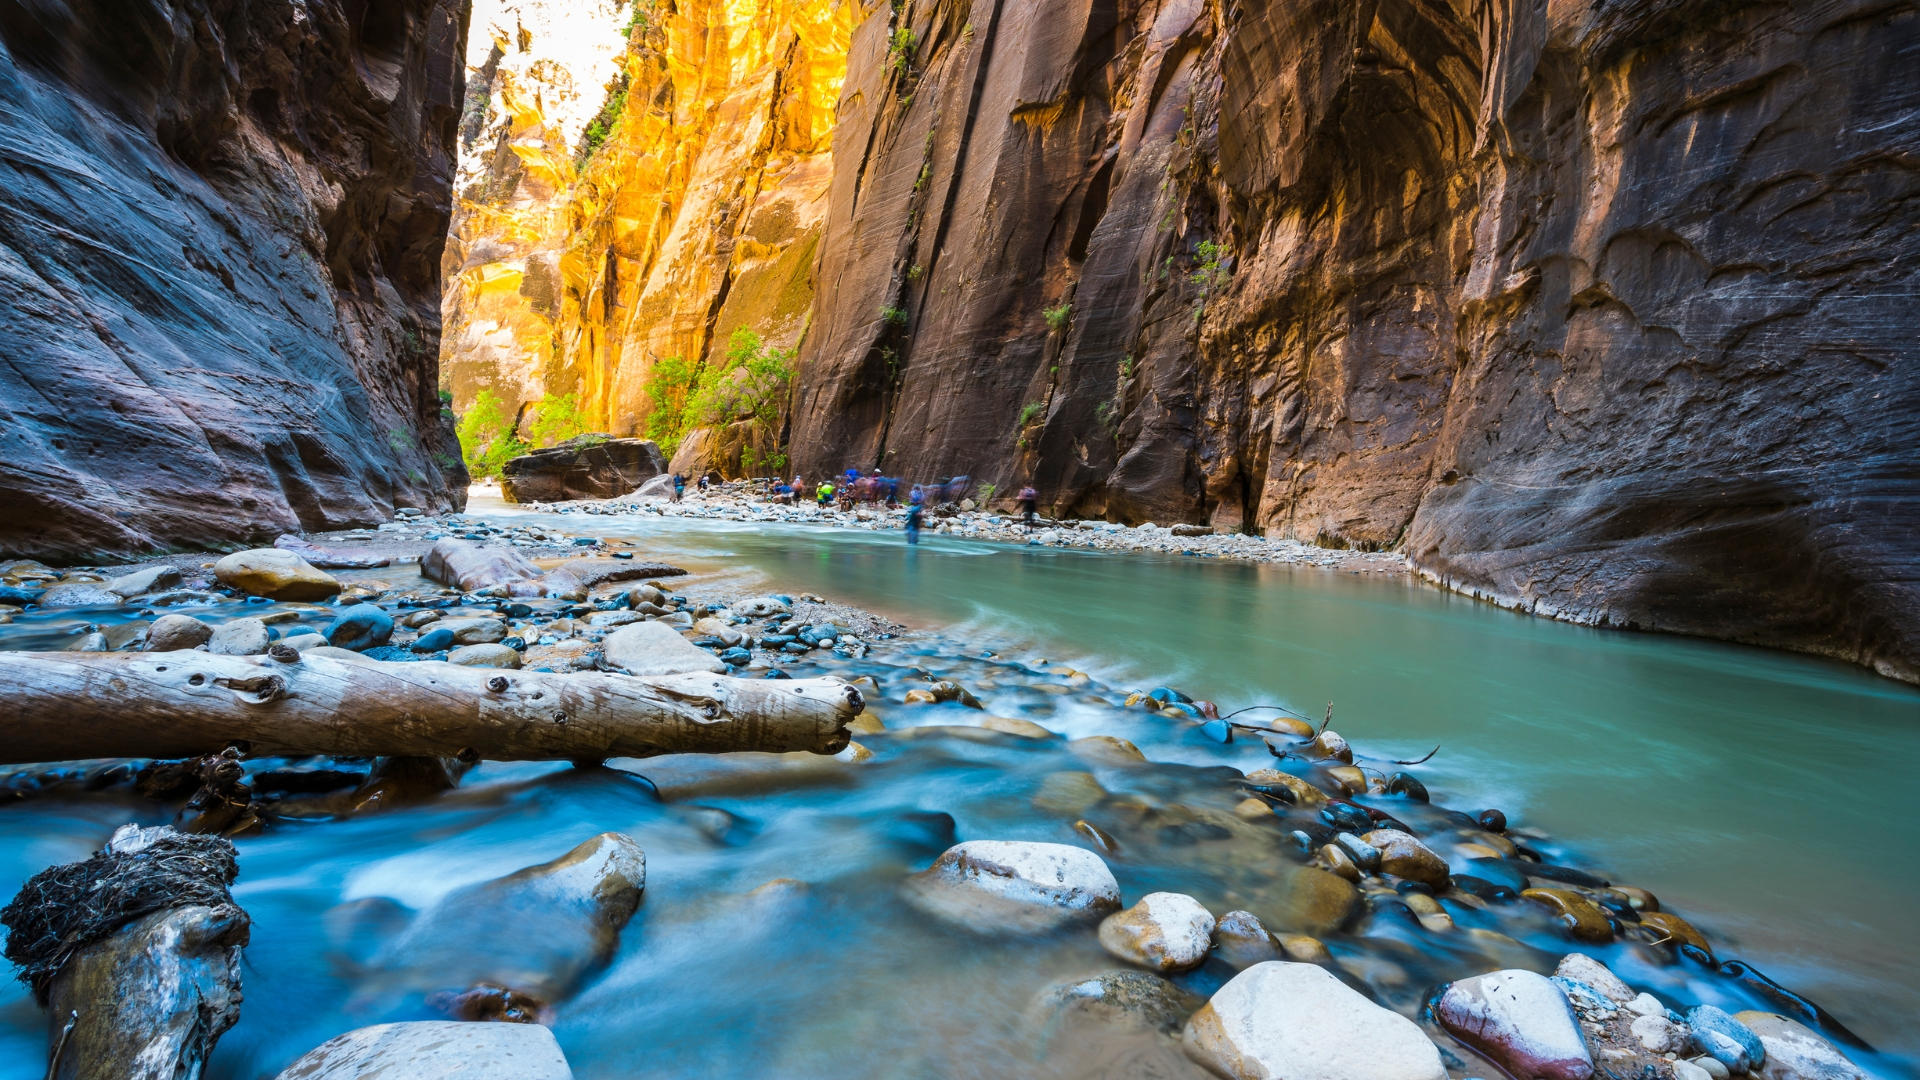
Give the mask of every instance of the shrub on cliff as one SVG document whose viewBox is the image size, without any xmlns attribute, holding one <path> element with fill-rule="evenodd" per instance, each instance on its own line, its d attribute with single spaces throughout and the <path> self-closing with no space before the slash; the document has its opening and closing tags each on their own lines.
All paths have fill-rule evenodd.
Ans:
<svg viewBox="0 0 1920 1080">
<path fill-rule="evenodd" d="M 464 415 L 460 417 L 456 430 L 464 460 L 471 475 L 478 479 L 497 475 L 505 461 L 526 452 L 530 448 L 517 435 L 512 418 L 508 416 L 500 399 L 490 391 L 482 390 Z"/>
</svg>

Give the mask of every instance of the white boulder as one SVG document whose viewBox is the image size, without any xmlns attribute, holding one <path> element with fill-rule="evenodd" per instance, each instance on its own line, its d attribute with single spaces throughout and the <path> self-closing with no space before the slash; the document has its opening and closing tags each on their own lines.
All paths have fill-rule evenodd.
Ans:
<svg viewBox="0 0 1920 1080">
<path fill-rule="evenodd" d="M 277 1080 L 371 1080 L 376 1077 L 404 1077 L 408 1080 L 571 1080 L 573 1073 L 549 1029 L 533 1024 L 423 1021 L 374 1025 L 338 1036 L 306 1054 L 277 1076 Z"/>
<path fill-rule="evenodd" d="M 1189 895 L 1167 892 L 1155 892 L 1147 895 L 1131 908 L 1109 916 L 1100 924 L 1098 939 L 1108 952 L 1124 960 L 1162 972 L 1186 971 L 1200 965 L 1208 955 L 1216 920 L 1206 908 Z"/>
<path fill-rule="evenodd" d="M 1053 843 L 985 840 L 960 843 L 944 852 L 929 869 L 908 879 L 905 894 L 908 900 L 929 913 L 967 927 L 986 932 L 1038 933 L 1072 922 L 1090 920 L 1120 908 L 1119 888 L 1109 868 L 1096 854 L 1081 848 Z"/>
<path fill-rule="evenodd" d="M 1448 1075 L 1436 1047 L 1411 1019 L 1376 1005 L 1317 965 L 1270 961 L 1246 969 L 1227 983 L 1188 1021 L 1182 1040 L 1188 1056 L 1227 1080 L 1444 1080 Z"/>
<path fill-rule="evenodd" d="M 1747 1026 L 1762 1042 L 1765 1052 L 1764 1062 L 1756 1074 L 1763 1080 L 1867 1080 L 1867 1074 L 1830 1042 L 1795 1020 L 1776 1013 L 1753 1010 L 1734 1013 L 1734 1018 Z"/>
<path fill-rule="evenodd" d="M 1532 971 L 1509 969 L 1455 982 L 1444 991 L 1432 1009 L 1435 1017 L 1447 1032 L 1495 1062 L 1513 1076 L 1544 1080 L 1588 1080 L 1594 1074 L 1593 1062 L 1577 1018 L 1566 997 L 1550 979 Z"/>
<path fill-rule="evenodd" d="M 722 674 L 728 669 L 715 655 L 689 642 L 671 625 L 658 621 L 627 624 L 607 635 L 602 644 L 607 664 L 637 676 L 684 674 L 703 672 Z"/>
</svg>

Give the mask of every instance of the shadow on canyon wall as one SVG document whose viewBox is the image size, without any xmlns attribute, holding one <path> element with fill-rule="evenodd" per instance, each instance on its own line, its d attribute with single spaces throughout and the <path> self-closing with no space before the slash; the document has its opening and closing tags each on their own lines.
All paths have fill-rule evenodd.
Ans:
<svg viewBox="0 0 1920 1080">
<path fill-rule="evenodd" d="M 463 506 L 466 474 L 438 399 L 439 260 L 447 229 L 466 11 L 460 0 L 183 0 L 149 5 L 90 0 L 0 0 L 0 273 L 9 301 L 0 315 L 0 551 L 70 561 L 163 547 L 230 546 L 293 531 L 385 520 L 396 505 Z"/>
</svg>

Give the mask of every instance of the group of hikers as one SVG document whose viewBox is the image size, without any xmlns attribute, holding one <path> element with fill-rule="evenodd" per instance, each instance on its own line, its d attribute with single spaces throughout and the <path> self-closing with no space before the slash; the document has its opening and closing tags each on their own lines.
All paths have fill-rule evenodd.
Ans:
<svg viewBox="0 0 1920 1080">
<path fill-rule="evenodd" d="M 856 503 L 882 503 L 889 508 L 899 507 L 900 479 L 883 477 L 877 468 L 864 475 L 856 468 L 848 468 L 842 476 L 822 480 L 811 492 L 815 504 L 823 508 L 838 502 L 842 510 L 851 510 Z M 970 476 L 960 476 L 934 485 L 912 485 L 908 493 L 906 531 L 908 544 L 917 544 L 928 504 L 953 503 L 964 497 L 971 484 Z M 807 488 L 801 476 L 797 475 L 790 481 L 778 480 L 771 489 L 775 500 L 791 506 L 807 498 Z M 1030 530 L 1037 526 L 1037 491 L 1030 484 L 1019 491 L 1016 501 L 1024 525 Z M 675 472 L 671 478 L 671 502 L 681 502 L 687 485 L 687 477 Z M 702 493 L 709 488 L 709 477 L 703 474 L 695 482 Z"/>
</svg>

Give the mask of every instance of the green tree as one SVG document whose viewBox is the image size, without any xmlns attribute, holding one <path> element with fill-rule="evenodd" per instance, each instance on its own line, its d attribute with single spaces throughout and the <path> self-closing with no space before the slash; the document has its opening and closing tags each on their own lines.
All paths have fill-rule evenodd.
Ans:
<svg viewBox="0 0 1920 1080">
<path fill-rule="evenodd" d="M 527 425 L 528 439 L 534 447 L 549 447 L 575 438 L 588 431 L 589 427 L 578 406 L 577 395 L 570 393 L 557 398 L 545 398 L 532 409 L 533 417 Z"/>
<path fill-rule="evenodd" d="M 505 461 L 526 452 L 529 448 L 518 436 L 512 419 L 506 412 L 500 399 L 489 390 L 482 390 L 458 422 L 456 431 L 469 473 L 478 479 L 497 475 Z"/>
<path fill-rule="evenodd" d="M 671 457 L 686 431 L 687 402 L 695 384 L 695 374 L 691 366 L 680 356 L 658 360 L 649 375 L 645 389 L 651 403 L 646 419 L 646 434 Z"/>
</svg>

